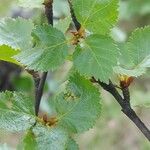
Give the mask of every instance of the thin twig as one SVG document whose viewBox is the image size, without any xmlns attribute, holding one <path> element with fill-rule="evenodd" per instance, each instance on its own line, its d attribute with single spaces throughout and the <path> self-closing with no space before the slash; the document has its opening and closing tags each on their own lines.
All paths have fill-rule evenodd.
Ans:
<svg viewBox="0 0 150 150">
<path fill-rule="evenodd" d="M 75 26 L 77 31 L 79 31 L 81 27 L 81 25 L 77 19 L 72 5 L 71 0 L 68 0 L 69 5 L 70 9 L 71 17 L 73 22 Z"/>
<path fill-rule="evenodd" d="M 32 75 L 34 81 L 35 91 L 35 114 L 38 115 L 38 107 L 37 109 L 38 103 L 37 105 L 38 101 L 38 99 L 37 101 L 38 97 L 38 92 L 39 88 L 38 90 L 41 78 L 40 77 L 39 72 L 37 72 L 33 70 L 27 70 L 29 69 L 25 70 L 30 74 Z"/>
<path fill-rule="evenodd" d="M 36 101 L 35 99 L 35 112 L 36 116 L 38 116 L 40 104 L 43 93 L 44 87 L 46 80 L 48 72 L 44 72 L 41 77 L 40 81 L 38 80 L 39 81 L 35 81 L 36 90 L 35 97 Z M 45 0 L 43 4 L 45 5 L 45 14 L 47 18 L 49 24 L 53 25 L 53 0 Z"/>
<path fill-rule="evenodd" d="M 124 94 L 126 93 L 122 94 L 125 96 L 123 97 L 122 97 L 116 89 L 112 82 L 110 80 L 109 84 L 104 83 L 99 80 L 95 82 L 97 83 L 105 90 L 112 94 L 117 101 L 120 105 L 122 109 L 122 111 L 129 119 L 133 121 L 133 122 L 138 128 L 145 136 L 150 142 L 150 131 L 146 126 L 141 120 L 132 108 L 131 108 L 129 96 L 126 96 Z"/>
</svg>

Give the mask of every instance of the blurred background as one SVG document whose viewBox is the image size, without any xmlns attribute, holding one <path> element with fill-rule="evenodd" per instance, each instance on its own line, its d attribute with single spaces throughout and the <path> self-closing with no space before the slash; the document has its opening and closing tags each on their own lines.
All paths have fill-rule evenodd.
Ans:
<svg viewBox="0 0 150 150">
<path fill-rule="evenodd" d="M 75 138 L 81 150 L 150 150 L 150 144 L 142 134 L 135 126 L 121 111 L 120 106 L 112 99 L 114 98 L 107 93 L 101 89 L 102 93 L 102 114 L 96 124 L 94 128 L 88 131 L 81 135 L 76 135 Z M 119 7 L 119 18 L 118 22 L 112 31 L 111 35 L 115 41 L 121 44 L 128 40 L 128 38 L 133 30 L 138 27 L 143 27 L 146 25 L 150 25 L 150 0 L 120 0 Z M 34 84 L 32 79 L 30 75 L 26 72 L 17 66 L 0 60 L 0 91 L 10 90 L 13 91 L 22 91 L 27 93 L 33 95 L 34 91 Z M 130 88 L 131 92 L 131 102 L 133 107 L 144 122 L 150 128 L 150 75 L 150 70 L 148 70 L 146 75 L 134 80 L 134 82 Z M 8 16 L 15 18 L 19 16 L 26 18 L 32 18 L 36 24 L 41 24 L 46 21 L 44 16 L 43 9 L 24 9 L 18 6 L 16 0 L 0 0 L 0 19 Z M 54 94 L 58 91 L 60 85 L 65 79 L 68 71 L 69 71 L 71 64 L 68 62 L 58 70 L 54 72 L 50 72 L 47 80 L 44 95 L 42 99 L 41 109 L 43 113 L 50 110 L 47 106 L 47 100 Z M 7 133 L 6 131 L 0 130 L 0 150 L 15 150 L 17 145 L 21 137 L 21 134 L 15 133 Z M 57 23 L 58 18 L 63 18 L 68 16 L 69 10 L 65 0 L 55 0 L 54 13 L 54 18 Z"/>
</svg>

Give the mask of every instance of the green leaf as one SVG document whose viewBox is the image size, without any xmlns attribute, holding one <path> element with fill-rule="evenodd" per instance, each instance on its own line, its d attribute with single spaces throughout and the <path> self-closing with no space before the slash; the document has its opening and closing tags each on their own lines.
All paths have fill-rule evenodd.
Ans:
<svg viewBox="0 0 150 150">
<path fill-rule="evenodd" d="M 51 150 L 66 150 L 66 148 L 68 144 L 68 135 L 65 130 L 59 127 L 51 127 L 45 126 L 40 123 L 37 123 L 32 129 L 28 131 L 28 132 L 24 137 L 21 143 L 18 147 L 18 150 Z M 69 143 L 72 144 L 74 143 Z"/>
<path fill-rule="evenodd" d="M 68 144 L 67 149 L 65 150 L 79 150 L 79 148 L 75 140 L 74 140 L 70 138 Z"/>
<path fill-rule="evenodd" d="M 66 33 L 66 32 L 70 25 L 71 21 L 71 17 L 70 16 L 63 19 L 61 19 L 56 23 L 54 25 L 54 27 L 61 31 L 61 32 Z"/>
<path fill-rule="evenodd" d="M 75 9 L 75 13 L 79 21 L 82 25 L 83 27 L 88 29 L 89 31 L 102 34 L 107 34 L 114 25 L 116 23 L 118 14 L 118 0 L 72 0 L 74 11 Z"/>
<path fill-rule="evenodd" d="M 35 122 L 35 118 L 34 114 L 33 105 L 31 99 L 32 98 L 27 97 L 24 95 L 23 94 L 14 92 L 15 93 L 8 92 L 4 92 L 6 93 L 0 93 L 0 128 L 7 129 L 5 130 L 12 131 L 23 131 L 31 127 Z"/>
<path fill-rule="evenodd" d="M 45 0 L 35 0 L 37 1 L 29 0 L 18 0 L 18 5 L 22 7 L 29 8 L 41 8 L 44 1 Z"/>
<path fill-rule="evenodd" d="M 117 64 L 117 60 L 118 54 L 119 54 L 118 49 L 111 38 L 105 36 L 99 35 L 92 35 L 88 37 L 87 37 L 85 41 L 79 48 L 79 46 L 77 47 L 73 57 L 74 65 L 77 69 L 81 73 L 84 75 L 88 75 L 89 77 L 93 76 L 96 78 L 102 80 L 100 81 L 105 81 L 107 82 L 111 76 L 113 72 L 113 67 Z"/>
<path fill-rule="evenodd" d="M 23 138 L 20 144 L 18 145 L 17 150 L 37 150 L 37 142 L 36 142 L 34 133 L 33 133 L 30 129 L 25 136 Z"/>
<path fill-rule="evenodd" d="M 62 32 L 61 32 L 49 25 L 45 25 L 41 26 L 37 26 L 35 30 L 34 29 L 32 34 L 36 41 L 36 46 L 25 51 L 23 51 L 19 54 L 14 57 L 16 59 L 22 63 L 23 65 L 27 66 L 27 68 L 35 70 L 42 71 L 54 70 L 58 68 L 61 64 L 63 64 L 68 54 L 68 49 L 67 42 Z"/>
<path fill-rule="evenodd" d="M 139 65 L 146 57 L 150 55 L 150 26 L 148 26 L 144 28 L 137 29 L 133 32 L 127 44 L 127 47 L 128 53 L 133 61 L 135 65 Z"/>
<path fill-rule="evenodd" d="M 115 67 L 114 70 L 117 74 L 124 74 L 130 76 L 134 76 L 136 77 L 142 75 L 146 72 L 147 68 L 150 67 L 150 27 L 148 26 L 144 28 L 142 28 L 136 29 L 132 34 L 129 39 L 129 40 L 125 45 L 121 52 L 121 56 L 120 60 L 125 60 L 126 58 L 126 63 L 121 61 L 119 61 L 120 65 L 119 63 L 120 66 Z"/>
<path fill-rule="evenodd" d="M 4 45 L 3 45 L 1 46 L 0 47 L 0 60 L 6 61 L 9 62 L 14 63 L 18 65 L 20 63 L 18 62 L 14 59 L 12 57 L 20 52 L 17 50 L 15 50 L 8 46 Z"/>
<path fill-rule="evenodd" d="M 26 20 L 22 18 L 13 19 L 9 18 L 5 18 L 0 21 L 0 45 L 4 45 L 3 44 L 10 46 L 15 49 L 27 49 L 31 44 L 32 39 L 31 38 L 31 34 L 33 27 L 33 22 L 32 24 L 31 20 Z"/>
<path fill-rule="evenodd" d="M 36 143 L 38 144 L 37 147 L 38 145 L 38 150 L 66 150 L 66 148 L 68 140 L 68 135 L 64 130 L 64 129 L 56 127 L 47 127 L 42 125 L 38 123 L 33 129 L 33 132 L 35 136 Z"/>
<path fill-rule="evenodd" d="M 53 105 L 56 111 L 59 126 L 62 126 L 71 132 L 77 133 L 78 132 L 82 132 L 87 130 L 92 127 L 95 123 L 95 121 L 99 118 L 101 109 L 100 100 L 100 94 L 98 90 L 95 86 L 93 86 L 91 82 L 78 74 L 79 73 L 76 73 L 70 77 L 69 82 L 66 89 L 66 92 L 63 93 L 63 92 L 56 96 L 51 102 L 51 106 Z"/>
</svg>

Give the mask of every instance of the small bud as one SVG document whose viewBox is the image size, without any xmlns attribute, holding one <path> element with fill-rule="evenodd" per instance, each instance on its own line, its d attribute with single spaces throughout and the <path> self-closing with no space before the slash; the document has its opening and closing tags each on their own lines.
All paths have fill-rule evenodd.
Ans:
<svg viewBox="0 0 150 150">
<path fill-rule="evenodd" d="M 120 78 L 120 86 L 121 88 L 125 88 L 129 87 L 132 82 L 133 82 L 134 78 L 132 77 L 130 77 L 126 75 L 120 75 L 119 80 Z"/>
<path fill-rule="evenodd" d="M 72 33 L 74 37 L 73 36 L 72 43 L 73 45 L 77 45 L 80 41 L 81 39 L 85 38 L 86 34 L 85 35 L 85 30 L 82 26 L 78 31 L 74 32 L 70 32 Z"/>
</svg>

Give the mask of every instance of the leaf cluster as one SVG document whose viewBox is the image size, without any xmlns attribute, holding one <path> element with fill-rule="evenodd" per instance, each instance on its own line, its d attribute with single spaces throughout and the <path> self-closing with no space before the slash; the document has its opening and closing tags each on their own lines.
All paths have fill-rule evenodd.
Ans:
<svg viewBox="0 0 150 150">
<path fill-rule="evenodd" d="M 0 21 L 0 60 L 2 60 L 17 64 L 26 69 L 41 72 L 53 71 L 57 69 L 66 62 L 70 56 L 73 66 L 65 90 L 59 93 L 53 98 L 51 98 L 49 103 L 54 109 L 50 116 L 37 117 L 34 112 L 32 98 L 24 93 L 10 92 L 0 93 L 0 128 L 15 132 L 25 131 L 26 132 L 19 145 L 18 144 L 18 149 L 29 150 L 47 150 L 51 149 L 58 150 L 77 150 L 78 148 L 76 142 L 72 139 L 72 135 L 76 133 L 81 133 L 93 127 L 101 112 L 100 93 L 97 87 L 91 83 L 89 79 L 93 77 L 107 83 L 113 74 L 120 75 L 134 76 L 136 77 L 142 75 L 150 65 L 150 27 L 141 28 L 134 31 L 127 42 L 120 46 L 110 37 L 111 30 L 117 21 L 118 15 L 118 0 L 73 0 L 72 4 L 77 18 L 81 24 L 83 31 L 83 37 L 76 37 L 78 33 L 70 38 L 65 34 L 68 29 L 71 22 L 71 16 L 60 21 L 52 27 L 51 25 L 44 24 L 35 26 L 32 21 L 21 18 L 14 19 L 10 18 L 5 18 Z M 19 4 L 24 7 L 38 8 L 43 6 L 43 0 L 38 0 L 35 2 L 31 0 L 19 0 Z M 77 44 L 73 46 L 72 42 L 75 38 L 79 38 Z"/>
</svg>

